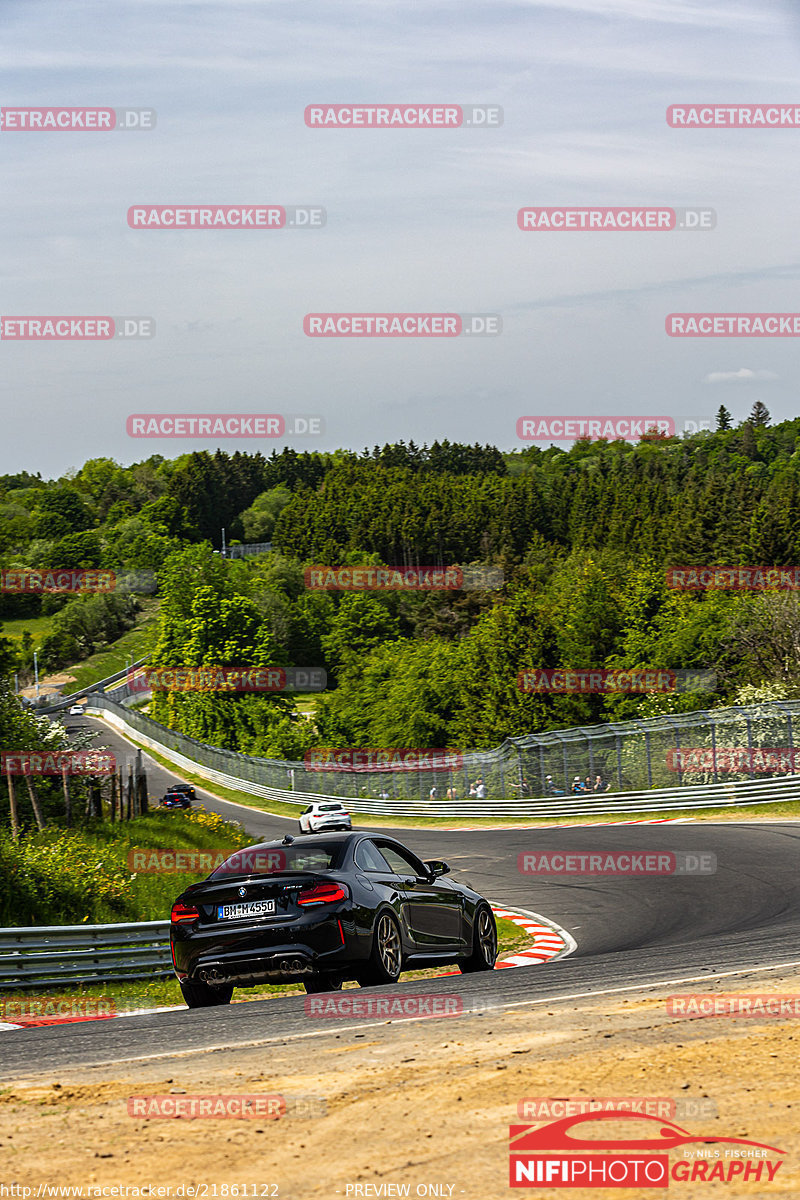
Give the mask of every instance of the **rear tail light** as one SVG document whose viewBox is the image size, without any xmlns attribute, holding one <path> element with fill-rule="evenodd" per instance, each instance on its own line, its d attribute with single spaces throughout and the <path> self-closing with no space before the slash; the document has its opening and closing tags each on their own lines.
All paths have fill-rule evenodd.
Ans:
<svg viewBox="0 0 800 1200">
<path fill-rule="evenodd" d="M 344 884 L 334 883 L 323 883 L 304 888 L 298 893 L 297 903 L 304 906 L 336 903 L 349 898 L 350 892 Z"/>
<path fill-rule="evenodd" d="M 177 902 L 173 906 L 171 914 L 171 923 L 180 923 L 192 921 L 198 919 L 200 915 L 198 907 Z"/>
</svg>

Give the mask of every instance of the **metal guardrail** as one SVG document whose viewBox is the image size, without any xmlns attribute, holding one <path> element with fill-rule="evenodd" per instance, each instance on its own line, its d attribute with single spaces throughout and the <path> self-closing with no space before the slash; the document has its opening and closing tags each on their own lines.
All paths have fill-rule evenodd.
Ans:
<svg viewBox="0 0 800 1200">
<path fill-rule="evenodd" d="M 105 698 L 99 698 L 89 704 L 90 710 L 105 718 L 115 728 L 192 774 L 229 788 L 284 804 L 304 806 L 319 800 L 340 800 L 351 812 L 386 816 L 489 819 L 496 818 L 569 817 L 634 814 L 649 811 L 701 810 L 714 807 L 769 804 L 800 799 L 800 774 L 755 781 L 749 780 L 712 784 L 612 793 L 556 796 L 545 798 L 515 798 L 478 800 L 421 800 L 393 797 L 378 798 L 282 789 L 259 783 L 245 777 L 218 770 L 177 751 L 153 735 L 160 730 L 167 736 L 173 732 L 140 714 L 133 714 Z M 199 750 L 213 751 L 217 748 L 195 743 Z M 247 755 L 230 756 L 246 763 Z M 193 741 L 182 737 L 182 744 Z"/>
<path fill-rule="evenodd" d="M 169 976 L 173 974 L 169 942 L 169 920 L 99 925 L 20 927 L 0 928 L 0 989 L 49 986 L 65 983 L 99 983 Z"/>
<path fill-rule="evenodd" d="M 146 655 L 135 662 L 101 680 L 89 685 L 85 688 L 61 697 L 56 701 L 44 706 L 36 706 L 37 711 L 46 715 L 60 710 L 93 693 L 104 693 L 110 686 L 121 681 L 120 687 L 125 687 L 126 679 L 131 669 L 137 669 L 145 663 L 150 656 Z M 117 690 L 111 687 L 112 691 Z"/>
</svg>

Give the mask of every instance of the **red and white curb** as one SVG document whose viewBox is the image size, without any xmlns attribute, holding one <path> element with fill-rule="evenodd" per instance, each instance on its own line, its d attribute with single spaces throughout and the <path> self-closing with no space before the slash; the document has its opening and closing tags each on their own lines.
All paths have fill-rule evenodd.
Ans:
<svg viewBox="0 0 800 1200">
<path fill-rule="evenodd" d="M 125 1012 L 95 1013 L 91 1015 L 46 1015 L 24 1018 L 24 1023 L 16 1023 L 0 1022 L 0 1032 L 23 1029 L 40 1028 L 47 1026 L 89 1022 L 121 1017 L 148 1015 L 164 1012 L 175 1011 L 184 1007 L 185 1006 L 166 1006 L 146 1008 L 136 1008 Z"/>
<path fill-rule="evenodd" d="M 654 819 L 641 819 L 598 821 L 568 821 L 560 823 L 549 821 L 547 823 L 533 824 L 505 825 L 496 827 L 503 830 L 512 829 L 516 830 L 572 828 L 587 827 L 601 827 L 623 825 L 649 825 L 671 823 L 691 823 L 693 818 L 656 818 Z M 449 831 L 468 832 L 481 831 L 485 830 L 486 826 L 454 826 L 445 828 Z"/>
<path fill-rule="evenodd" d="M 526 966 L 565 957 L 573 952 L 577 947 L 575 940 L 565 929 L 553 922 L 535 913 L 498 907 L 493 905 L 493 912 L 497 918 L 510 920 L 531 935 L 533 942 L 532 946 L 496 962 L 496 969 Z"/>
<path fill-rule="evenodd" d="M 541 828 L 572 827 L 603 826 L 628 825 L 649 825 L 671 823 L 686 823 L 692 820 L 689 818 L 658 818 L 654 819 L 634 819 L 617 821 L 599 822 L 571 822 L 567 825 L 562 825 L 556 826 L 551 824 L 547 826 L 537 826 Z"/>
</svg>

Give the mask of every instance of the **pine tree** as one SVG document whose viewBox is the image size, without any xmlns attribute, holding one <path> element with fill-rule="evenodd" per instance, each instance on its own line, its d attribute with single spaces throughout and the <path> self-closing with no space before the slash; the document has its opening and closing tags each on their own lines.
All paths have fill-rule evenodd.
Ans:
<svg viewBox="0 0 800 1200">
<path fill-rule="evenodd" d="M 741 449 L 743 454 L 752 460 L 756 459 L 758 454 L 753 425 L 749 421 L 742 424 L 742 434 Z"/>
<path fill-rule="evenodd" d="M 764 427 L 769 424 L 770 418 L 770 414 L 765 405 L 760 401 L 756 401 L 752 408 L 749 420 L 754 427 Z"/>
<path fill-rule="evenodd" d="M 717 431 L 724 431 L 729 430 L 732 426 L 732 418 L 731 414 L 724 405 L 721 405 L 717 412 L 716 425 Z"/>
</svg>

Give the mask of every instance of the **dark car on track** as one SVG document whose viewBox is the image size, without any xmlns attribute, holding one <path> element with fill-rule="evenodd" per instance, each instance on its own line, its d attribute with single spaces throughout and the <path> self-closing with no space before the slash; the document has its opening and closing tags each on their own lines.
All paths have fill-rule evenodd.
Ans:
<svg viewBox="0 0 800 1200">
<path fill-rule="evenodd" d="M 450 869 L 442 860 L 424 862 L 394 838 L 374 833 L 310 834 L 256 845 L 235 853 L 203 881 L 191 885 L 175 901 L 170 919 L 173 965 L 189 1008 L 229 1003 L 235 986 L 251 986 L 263 982 L 303 982 L 308 993 L 339 990 L 345 980 L 357 980 L 362 986 L 395 983 L 403 970 L 456 964 L 462 972 L 493 970 L 497 952 L 496 923 L 489 903 L 469 886 L 444 877 Z"/>
<path fill-rule="evenodd" d="M 185 783 L 177 783 L 172 785 L 168 789 L 169 792 L 173 792 L 184 793 L 190 800 L 194 801 L 196 798 L 196 793 L 194 787 Z"/>
<path fill-rule="evenodd" d="M 183 791 L 171 790 L 164 795 L 159 803 L 161 808 L 187 809 L 192 807 L 191 798 Z"/>
</svg>

